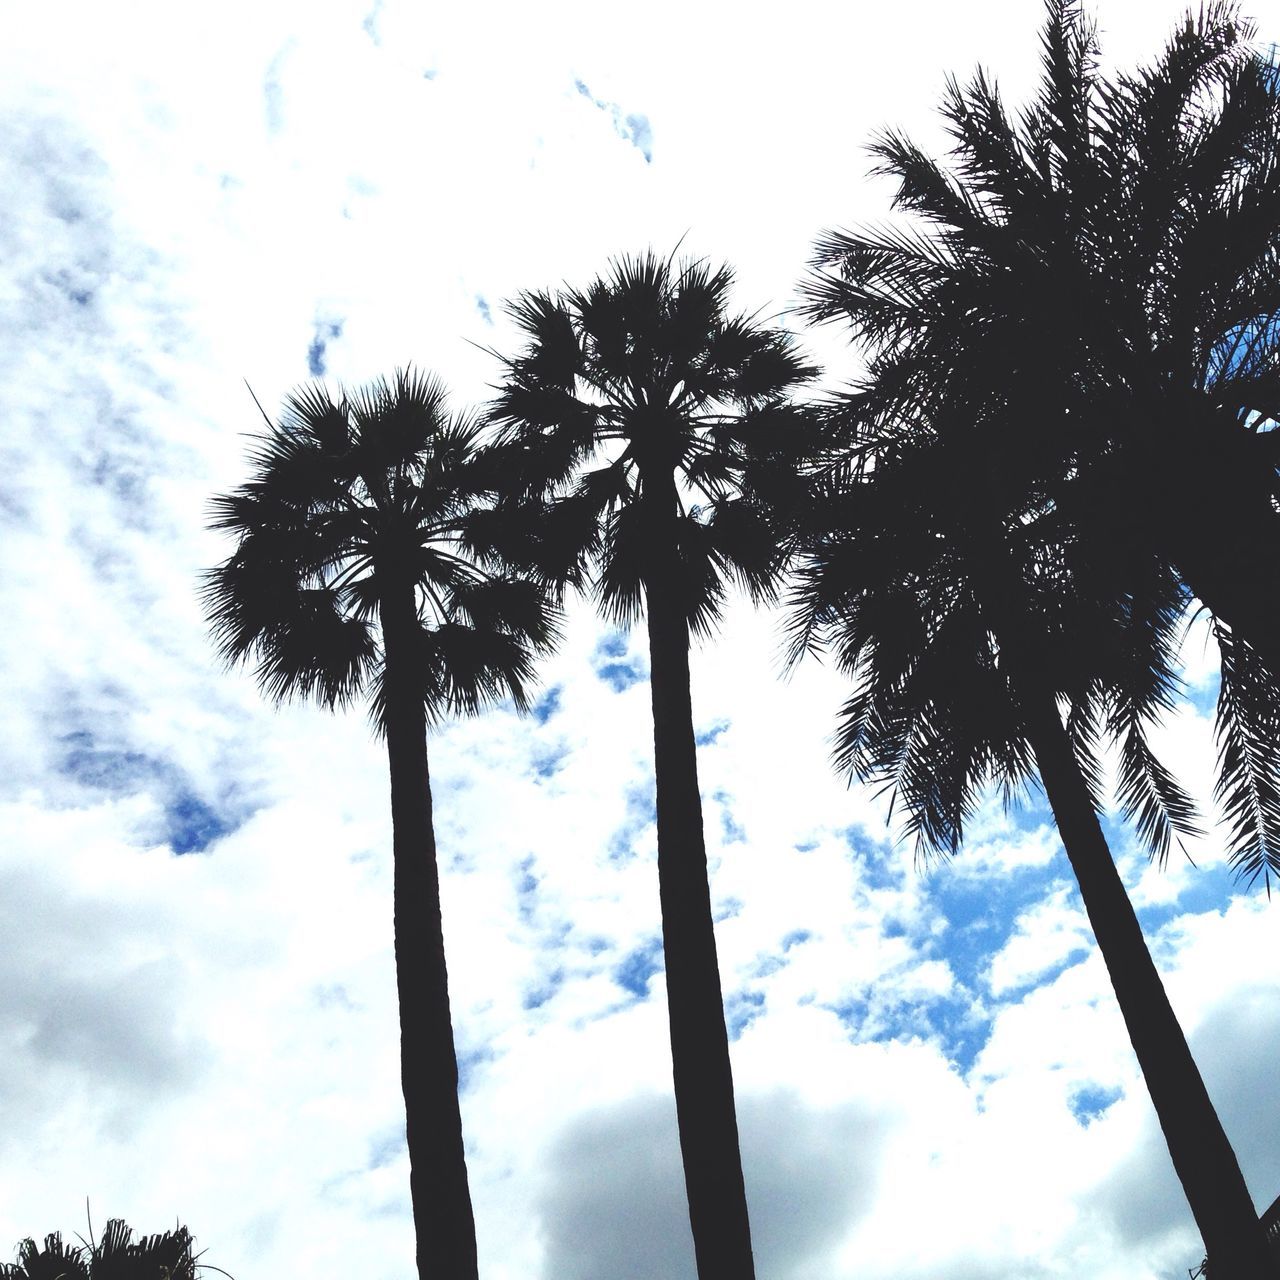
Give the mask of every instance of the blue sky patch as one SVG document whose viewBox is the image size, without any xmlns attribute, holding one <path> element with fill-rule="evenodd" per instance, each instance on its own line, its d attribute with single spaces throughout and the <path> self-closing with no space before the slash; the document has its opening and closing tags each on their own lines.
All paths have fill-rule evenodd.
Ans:
<svg viewBox="0 0 1280 1280">
<path fill-rule="evenodd" d="M 595 675 L 616 692 L 624 691 L 647 677 L 647 670 L 640 658 L 628 657 L 628 644 L 626 635 L 620 632 L 612 632 L 598 643 L 592 655 L 592 665 Z"/>
<path fill-rule="evenodd" d="M 79 784 L 96 789 L 122 793 L 139 790 L 159 772 L 160 763 L 141 753 L 102 747 L 88 730 L 79 730 L 64 735 L 60 740 L 62 752 L 58 770 Z"/>
<path fill-rule="evenodd" d="M 45 272 L 42 277 L 76 306 L 82 308 L 87 307 L 94 301 L 95 291 L 88 282 L 87 273 L 83 271 L 77 273 L 65 269 L 55 272 Z"/>
<path fill-rule="evenodd" d="M 652 777 L 643 784 L 629 787 L 626 792 L 625 805 L 625 816 L 622 824 L 613 834 L 609 843 L 609 855 L 612 860 L 629 859 L 634 853 L 634 842 L 643 831 L 657 820 Z"/>
<path fill-rule="evenodd" d="M 695 735 L 695 741 L 697 746 L 708 746 L 714 744 L 729 727 L 729 720 L 719 720 L 707 729 Z"/>
<path fill-rule="evenodd" d="M 612 975 L 614 981 L 627 992 L 640 999 L 648 998 L 649 982 L 663 967 L 663 953 L 661 939 L 654 937 L 627 954 L 614 969 Z"/>
<path fill-rule="evenodd" d="M 312 377 L 323 377 L 327 372 L 326 352 L 328 343 L 341 337 L 344 324 L 343 320 L 331 321 L 319 321 L 315 323 L 313 339 L 308 348 L 308 370 Z"/>
<path fill-rule="evenodd" d="M 531 716 L 538 725 L 545 725 L 549 719 L 561 710 L 561 697 L 563 689 L 562 685 L 557 684 L 544 692 L 531 709 Z"/>
<path fill-rule="evenodd" d="M 535 774 L 541 779 L 549 779 L 561 770 L 570 753 L 570 749 L 567 743 L 562 742 L 555 745 L 535 750 L 532 761 Z"/>
<path fill-rule="evenodd" d="M 1174 901 L 1150 904 L 1135 908 L 1141 927 L 1149 942 L 1157 931 L 1177 915 L 1190 914 L 1203 914 L 1210 911 L 1221 912 L 1228 906 L 1232 894 L 1241 892 L 1245 886 L 1232 869 L 1224 864 L 1216 864 L 1195 870 Z M 1169 854 L 1170 860 L 1184 856 L 1173 849 Z M 1259 884 L 1256 891 L 1264 892 Z"/>
<path fill-rule="evenodd" d="M 1231 328 L 1211 353 L 1205 382 L 1207 387 L 1212 387 L 1219 379 L 1236 374 L 1242 366 L 1255 368 L 1280 347 L 1280 315 L 1260 315 Z"/>
<path fill-rule="evenodd" d="M 847 998 L 837 1005 L 824 1006 L 834 1012 L 844 1026 L 854 1038 L 858 1037 L 867 1024 L 870 1011 L 870 1003 L 864 995 L 855 995 Z"/>
<path fill-rule="evenodd" d="M 765 1003 L 765 994 L 760 991 L 745 990 L 731 994 L 725 1001 L 725 1013 L 726 1027 L 730 1041 L 736 1041 L 751 1022 L 763 1012 Z"/>
<path fill-rule="evenodd" d="M 744 843 L 746 839 L 746 831 L 736 819 L 730 807 L 730 798 L 727 792 L 717 791 L 713 797 L 719 806 L 721 823 L 721 839 L 724 844 L 737 843 Z"/>
<path fill-rule="evenodd" d="M 905 876 L 912 873 L 910 855 L 903 849 L 892 844 L 886 839 L 876 840 L 861 828 L 849 828 L 844 833 L 844 838 L 859 869 L 859 877 L 868 889 L 887 889 L 896 890 L 901 887 Z"/>
<path fill-rule="evenodd" d="M 459 1082 L 459 1091 L 464 1092 L 468 1089 L 479 1069 L 485 1063 L 493 1060 L 494 1056 L 493 1050 L 483 1047 L 467 1050 L 458 1050 L 457 1055 L 457 1062 Z"/>
<path fill-rule="evenodd" d="M 235 829 L 221 815 L 192 792 L 180 790 L 164 804 L 165 835 L 166 841 L 177 855 L 202 851 L 215 841 Z"/>
<path fill-rule="evenodd" d="M 368 1160 L 366 1166 L 367 1171 L 373 1171 L 394 1163 L 407 1153 L 406 1137 L 402 1127 L 396 1126 L 371 1141 Z"/>
<path fill-rule="evenodd" d="M 557 967 L 540 982 L 528 988 L 525 993 L 522 1000 L 522 1008 L 527 1011 L 533 1011 L 543 1006 L 554 996 L 564 981 L 564 970 Z"/>
<path fill-rule="evenodd" d="M 1021 913 L 1047 896 L 1060 884 L 1056 860 L 1050 867 L 1026 867 L 1008 872 L 993 871 L 989 874 L 965 875 L 959 864 L 939 867 L 929 878 L 928 899 L 944 916 L 949 927 L 936 942 L 936 951 L 948 961 L 959 982 L 974 991 L 985 984 L 985 975 L 995 954 L 1005 946 Z"/>
<path fill-rule="evenodd" d="M 600 640 L 597 644 L 594 652 L 596 657 L 621 658 L 627 654 L 629 647 L 628 639 L 625 633 L 614 630 Z"/>
<path fill-rule="evenodd" d="M 991 1020 L 977 1011 L 971 1001 L 963 997 L 950 996 L 929 1001 L 922 1009 L 924 1018 L 949 1060 L 964 1074 L 968 1074 L 977 1056 L 989 1039 Z"/>
<path fill-rule="evenodd" d="M 485 324 L 492 327 L 493 323 L 491 308 L 487 300 L 481 295 L 477 294 L 475 300 L 476 308 Z"/>
<path fill-rule="evenodd" d="M 603 664 L 595 669 L 596 676 L 607 684 L 616 692 L 622 692 L 645 679 L 646 674 L 642 666 L 633 660 L 624 662 L 611 662 Z"/>
<path fill-rule="evenodd" d="M 168 844 L 177 855 L 198 852 L 236 829 L 247 815 L 240 806 L 215 808 L 193 789 L 184 774 L 173 766 L 140 752 L 112 747 L 99 742 L 89 730 L 77 730 L 64 735 L 58 742 L 62 752 L 56 766 L 61 774 L 80 787 L 118 795 L 146 793 L 153 795 L 161 814 L 161 827 L 154 837 Z"/>
<path fill-rule="evenodd" d="M 528 855 L 519 864 L 520 877 L 516 885 L 516 891 L 520 918 L 526 923 L 530 922 L 536 909 L 536 895 L 540 883 L 539 879 L 533 872 L 535 861 L 533 855 Z"/>
<path fill-rule="evenodd" d="M 784 951 L 788 951 L 794 946 L 799 945 L 809 940 L 812 936 L 811 932 L 806 929 L 798 929 L 790 932 L 783 937 L 782 942 L 782 947 Z"/>
<path fill-rule="evenodd" d="M 648 117 L 638 113 L 625 113 L 618 104 L 596 98 L 581 78 L 574 81 L 574 87 L 577 92 L 609 117 L 618 136 L 636 147 L 644 157 L 646 163 L 651 163 L 653 155 L 653 130 Z"/>
<path fill-rule="evenodd" d="M 1102 1115 L 1117 1101 L 1123 1096 L 1123 1090 L 1115 1087 L 1106 1087 L 1090 1084 L 1073 1091 L 1068 1100 L 1068 1105 L 1075 1119 L 1082 1127 L 1086 1127 Z"/>
</svg>

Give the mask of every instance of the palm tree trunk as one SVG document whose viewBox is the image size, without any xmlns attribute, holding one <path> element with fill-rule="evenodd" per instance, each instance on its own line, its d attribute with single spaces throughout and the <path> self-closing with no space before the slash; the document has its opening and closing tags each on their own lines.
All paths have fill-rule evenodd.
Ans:
<svg viewBox="0 0 1280 1280">
<path fill-rule="evenodd" d="M 1111 855 L 1063 726 L 1053 693 L 1023 680 L 1023 709 L 1029 741 L 1090 921 L 1174 1164 L 1210 1259 L 1213 1280 L 1258 1280 L 1276 1275 L 1248 1189 L 1174 1013 Z"/>
<path fill-rule="evenodd" d="M 651 567 L 645 578 L 654 727 L 658 865 L 675 1101 L 690 1217 L 699 1280 L 754 1280 L 754 1266 L 709 888 L 691 704 L 688 625 L 679 603 L 681 566 L 671 526 L 675 494 L 674 482 L 651 522 Z"/>
<path fill-rule="evenodd" d="M 449 1003 L 423 702 L 413 674 L 418 627 L 413 585 L 388 590 L 381 607 L 385 659 L 387 744 L 390 767 L 394 862 L 394 941 L 401 1033 L 401 1074 L 405 1108 L 411 1196 L 417 1243 L 417 1267 L 419 1280 L 476 1280 L 478 1271 L 475 1229 L 467 1176 L 458 1092 L 458 1078 Z"/>
</svg>

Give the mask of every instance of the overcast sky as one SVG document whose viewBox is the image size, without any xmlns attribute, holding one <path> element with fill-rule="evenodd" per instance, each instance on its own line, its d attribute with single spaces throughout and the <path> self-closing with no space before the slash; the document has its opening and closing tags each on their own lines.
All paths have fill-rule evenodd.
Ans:
<svg viewBox="0 0 1280 1280">
<path fill-rule="evenodd" d="M 245 379 L 269 409 L 309 375 L 354 384 L 411 361 L 444 377 L 462 405 L 482 402 L 512 337 L 501 304 L 521 288 L 587 282 L 617 252 L 675 245 L 736 265 L 740 308 L 773 316 L 788 307 L 817 233 L 886 217 L 890 187 L 867 178 L 866 142 L 889 124 L 940 147 L 934 108 L 947 73 L 990 67 L 1015 103 L 1035 84 L 1041 8 L 1031 0 L 718 6 L 696 3 L 427 6 L 409 0 L 10 4 L 0 45 L 0 602 L 0 1259 L 21 1236 L 84 1230 L 83 1204 L 152 1232 L 182 1221 L 237 1280 L 308 1274 L 404 1280 L 413 1250 L 398 1070 L 386 758 L 362 714 L 265 706 L 246 675 L 219 670 L 198 611 L 196 576 L 230 549 L 205 528 L 208 497 L 244 478 L 244 435 L 258 424 Z M 921 869 L 885 824 L 885 806 L 831 774 L 827 752 L 842 683 L 815 664 L 780 682 L 777 619 L 737 607 L 692 663 L 709 852 L 755 1248 L 761 1280 L 1181 1277 L 1201 1253 L 1045 807 L 984 812 L 954 863 Z M 679 1167 L 660 961 L 647 666 L 642 635 L 612 632 L 577 608 L 532 720 L 500 709 L 431 738 L 447 942 L 482 1273 L 491 1280 L 690 1280 L 694 1273 Z M 1280 1193 L 1278 906 L 1232 882 L 1213 834 L 1162 874 L 1113 826 L 1114 843 L 1159 964 L 1260 1209 Z M 1166 759 L 1207 792 L 1215 658 L 1199 632 L 1186 645 L 1192 704 L 1161 736 Z M 1154 55 L 1182 7 L 1172 0 L 1104 0 L 1098 11 L 1109 61 Z M 804 336 L 837 376 L 855 367 L 839 333 Z"/>
</svg>

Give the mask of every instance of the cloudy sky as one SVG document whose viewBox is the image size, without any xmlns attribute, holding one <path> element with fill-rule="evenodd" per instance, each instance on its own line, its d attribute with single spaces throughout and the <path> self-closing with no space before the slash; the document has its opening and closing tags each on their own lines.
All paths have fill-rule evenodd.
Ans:
<svg viewBox="0 0 1280 1280">
<path fill-rule="evenodd" d="M 206 527 L 208 497 L 239 482 L 256 415 L 245 380 L 268 408 L 309 375 L 354 384 L 412 361 L 443 376 L 461 404 L 482 402 L 511 335 L 501 305 L 520 288 L 586 281 L 616 252 L 674 245 L 736 265 L 741 308 L 772 316 L 788 307 L 817 232 L 885 217 L 890 188 L 865 176 L 873 131 L 900 124 L 932 148 L 942 141 L 932 112 L 946 74 L 989 66 L 1015 102 L 1035 83 L 1039 4 L 800 0 L 784 10 L 657 0 L 641 10 L 583 3 L 426 6 L 406 0 L 230 0 L 217 8 L 137 2 L 9 5 L 0 50 L 0 582 L 0 1259 L 20 1237 L 116 1216 L 148 1231 L 182 1221 L 237 1280 L 295 1273 L 403 1279 L 413 1266 L 390 936 L 390 840 L 385 756 L 361 714 L 265 706 L 246 675 L 218 669 L 198 610 L 196 575 L 229 551 Z M 830 774 L 827 749 L 841 682 L 816 664 L 780 680 L 777 619 L 734 607 L 719 638 L 694 655 L 695 704 L 720 950 L 759 1275 L 765 1280 L 1181 1277 L 1201 1253 L 1045 807 L 983 812 L 960 859 L 922 868 L 894 838 L 882 804 Z M 682 1202 L 660 965 L 646 659 L 641 637 L 613 632 L 576 609 L 532 720 L 504 710 L 441 730 L 431 742 L 451 979 L 483 1275 L 495 1280 L 690 1280 L 693 1254 Z M 1161 969 L 1260 1209 L 1280 1193 L 1280 973 L 1274 904 L 1232 882 L 1213 835 L 1160 873 L 1114 825 L 1114 843 Z M 1215 658 L 1199 632 L 1186 645 L 1191 704 L 1162 735 L 1165 757 L 1207 792 Z M 1126 64 L 1155 53 L 1181 8 L 1174 0 L 1100 0 L 1107 59 Z M 837 377 L 856 366 L 838 333 L 805 336 Z"/>
</svg>

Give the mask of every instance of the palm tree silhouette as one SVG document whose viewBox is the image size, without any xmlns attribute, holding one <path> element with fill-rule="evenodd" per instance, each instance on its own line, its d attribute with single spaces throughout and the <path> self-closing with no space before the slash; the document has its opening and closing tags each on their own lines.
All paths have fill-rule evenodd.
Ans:
<svg viewBox="0 0 1280 1280">
<path fill-rule="evenodd" d="M 194 1252 L 194 1240 L 186 1226 L 177 1226 L 174 1230 L 133 1239 L 132 1229 L 121 1219 L 109 1219 L 100 1238 L 76 1245 L 65 1244 L 59 1232 L 47 1234 L 41 1247 L 30 1237 L 19 1243 L 15 1264 L 0 1264 L 0 1280 L 197 1280 L 198 1273 L 206 1270 L 228 1275 L 219 1268 L 199 1261 L 202 1255 Z"/>
<path fill-rule="evenodd" d="M 836 760 L 860 779 L 878 782 L 904 805 L 922 853 L 958 851 L 965 821 L 985 788 L 996 783 L 1009 801 L 1039 774 L 1175 1166 L 1217 1274 L 1254 1280 L 1271 1273 L 1252 1200 L 1156 970 L 1100 827 L 1100 739 L 1112 738 L 1120 753 L 1119 791 L 1122 805 L 1154 852 L 1163 857 L 1172 833 L 1194 830 L 1193 804 L 1146 744 L 1146 728 L 1177 693 L 1173 665 L 1184 599 L 1177 578 L 1151 556 L 1142 591 L 1123 597 L 1074 547 L 1055 509 L 1013 457 L 975 448 L 989 425 L 953 383 L 945 409 L 977 425 L 966 434 L 921 417 L 899 428 L 867 416 L 874 401 L 852 396 L 832 416 L 847 448 L 813 483 L 798 525 L 800 550 L 793 594 L 792 657 L 809 648 L 828 648 L 856 686 L 841 712 Z"/>
<path fill-rule="evenodd" d="M 977 400 L 988 439 L 956 413 L 938 417 L 990 454 L 1014 454 L 1073 533 L 1075 556 L 1138 591 L 1153 555 L 1211 612 L 1221 654 L 1219 795 L 1231 822 L 1231 859 L 1250 880 L 1280 874 L 1280 607 L 1280 330 L 1280 71 L 1249 47 L 1252 30 L 1230 4 L 1209 3 L 1177 30 L 1157 63 L 1133 75 L 1100 76 L 1095 35 L 1074 0 L 1050 0 L 1043 42 L 1044 78 L 1036 101 L 1011 121 L 993 84 L 981 73 L 966 88 L 951 80 L 941 108 L 955 145 L 949 170 L 899 134 L 884 135 L 873 148 L 882 172 L 898 180 L 897 206 L 912 216 L 911 226 L 886 231 L 830 234 L 819 245 L 806 308 L 815 319 L 846 319 L 873 352 L 867 411 L 886 419 L 933 411 L 958 376 Z"/>
<path fill-rule="evenodd" d="M 650 253 L 619 259 L 584 291 L 526 292 L 507 308 L 528 342 L 522 354 L 503 360 L 505 377 L 491 411 L 511 492 L 506 519 L 526 539 L 523 556 L 557 587 L 592 585 L 603 613 L 625 626 L 647 614 L 654 728 L 658 867 L 675 1098 L 698 1275 L 747 1280 L 754 1272 L 707 872 L 689 677 L 689 637 L 711 631 L 731 576 L 757 599 L 772 592 L 781 558 L 763 494 L 784 481 L 803 415 L 784 398 L 811 375 L 786 335 L 726 312 L 732 273 L 700 262 L 675 263 Z"/>
<path fill-rule="evenodd" d="M 528 580 L 494 568 L 469 528 L 485 496 L 476 456 L 478 422 L 447 413 L 443 387 L 430 377 L 408 370 L 335 401 L 321 385 L 306 386 L 288 397 L 281 420 L 255 438 L 252 480 L 214 502 L 214 527 L 236 535 L 237 549 L 205 579 L 205 604 L 222 656 L 232 663 L 254 660 L 259 684 L 274 700 L 311 696 L 333 709 L 367 693 L 377 727 L 385 735 L 390 766 L 394 867 L 394 941 L 401 1030 L 401 1067 L 419 1276 L 476 1277 L 475 1229 L 466 1172 L 444 948 L 427 750 L 427 725 L 448 713 L 469 714 L 505 695 L 523 710 L 535 654 L 551 647 L 555 618 L 541 590 Z"/>
</svg>

